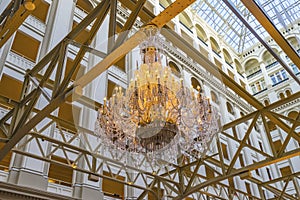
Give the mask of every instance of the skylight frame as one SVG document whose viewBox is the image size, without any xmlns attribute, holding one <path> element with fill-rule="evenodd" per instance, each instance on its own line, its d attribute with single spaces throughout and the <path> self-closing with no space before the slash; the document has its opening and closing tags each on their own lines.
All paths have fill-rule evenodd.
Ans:
<svg viewBox="0 0 300 200">
<path fill-rule="evenodd" d="M 208 23 L 238 54 L 242 54 L 245 50 L 258 43 L 258 40 L 254 36 L 236 16 L 232 12 L 225 4 L 223 1 L 217 0 L 197 0 L 193 7 L 200 17 L 204 19 Z M 296 0 L 288 0 L 284 1 L 276 0 L 255 0 L 258 5 L 260 5 L 263 10 L 271 20 L 275 26 L 279 29 L 286 28 L 292 23 L 300 19 L 300 1 Z M 251 26 L 253 27 L 262 38 L 266 38 L 270 36 L 255 18 L 246 8 L 240 0 L 231 0 Z"/>
</svg>

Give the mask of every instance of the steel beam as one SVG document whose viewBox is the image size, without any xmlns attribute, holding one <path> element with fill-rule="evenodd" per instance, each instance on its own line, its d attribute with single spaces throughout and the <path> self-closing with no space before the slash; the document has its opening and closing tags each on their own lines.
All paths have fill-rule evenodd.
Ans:
<svg viewBox="0 0 300 200">
<path fill-rule="evenodd" d="M 237 94 L 248 102 L 249 104 L 258 109 L 265 107 L 256 99 L 243 88 L 233 80 L 213 63 L 210 61 L 203 55 L 187 42 L 180 36 L 169 27 L 167 25 L 161 30 L 161 34 L 165 36 L 167 40 L 171 42 L 187 54 L 187 56 L 199 64 L 207 70 L 211 74 L 220 80 L 227 86 Z M 154 16 L 150 11 L 144 8 L 140 12 L 140 16 L 142 20 L 147 22 L 152 20 Z M 136 0 L 120 0 L 120 2 L 124 3 L 128 8 L 133 9 L 136 5 Z"/>
<path fill-rule="evenodd" d="M 40 112 L 34 116 L 31 120 L 24 124 L 25 119 L 21 122 L 22 128 L 21 126 L 16 130 L 14 132 L 9 141 L 3 147 L 0 152 L 0 160 L 2 160 L 7 153 L 16 145 L 18 141 L 22 138 L 33 128 L 53 111 L 62 104 L 69 95 L 73 92 L 72 88 L 65 89 L 69 78 L 70 78 L 75 70 L 73 66 L 73 70 L 68 74 L 64 81 L 60 86 L 58 90 L 54 99 Z M 30 76 L 36 76 L 50 61 L 50 65 L 47 69 L 39 85 L 42 87 L 47 83 L 47 81 L 53 70 L 58 58 L 58 53 L 61 48 L 65 43 L 63 39 L 59 44 L 50 51 L 35 67 L 26 73 Z M 91 11 L 89 15 L 78 24 L 66 37 L 68 39 L 75 39 L 78 34 L 88 26 L 94 19 L 98 17 L 98 22 L 102 22 L 104 17 L 99 15 L 105 14 L 108 7 L 107 5 L 107 1 L 102 1 L 96 8 Z M 41 94 L 40 90 L 37 90 L 37 94 L 32 102 L 34 104 Z M 95 35 L 96 30 L 92 30 L 91 35 Z M 90 42 L 92 38 L 88 38 L 86 42 Z M 99 28 L 99 23 L 94 26 Z M 59 55 L 62 57 L 65 55 Z M 26 99 L 26 96 L 22 98 Z M 79 49 L 82 51 L 83 48 Z"/>
<path fill-rule="evenodd" d="M 143 31 L 144 30 L 140 30 L 137 32 L 125 42 L 116 49 L 111 52 L 110 54 L 97 64 L 89 71 L 75 82 L 74 84 L 77 88 L 76 92 L 80 95 L 82 95 L 82 90 L 86 85 L 92 81 L 111 66 L 119 60 L 144 40 L 148 37 Z M 157 16 L 151 20 L 150 25 L 156 25 L 159 29 L 181 12 L 187 7 L 192 4 L 196 0 L 178 0 L 174 2 L 162 12 Z"/>
<path fill-rule="evenodd" d="M 230 162 L 230 164 L 227 170 L 227 173 L 230 173 L 237 159 L 240 154 L 241 151 L 244 147 L 252 131 L 252 130 L 256 123 L 259 116 L 260 116 L 260 112 L 256 112 L 256 114 L 252 120 L 252 121 L 249 127 L 248 128 L 247 133 L 246 131 L 245 135 L 238 148 L 236 151 L 234 156 Z"/>
<path fill-rule="evenodd" d="M 121 45 L 125 40 L 128 35 L 128 31 L 131 29 L 135 22 L 138 15 L 143 7 L 144 3 L 145 5 L 146 0 L 139 0 L 137 4 L 134 9 L 133 9 L 124 26 L 121 30 L 120 34 L 117 39 L 113 48 L 111 49 L 115 49 Z"/>
<path fill-rule="evenodd" d="M 175 200 L 179 200 L 184 198 L 210 185 L 215 184 L 229 178 L 234 176 L 238 176 L 244 173 L 248 173 L 250 171 L 269 165 L 274 164 L 281 161 L 298 156 L 300 155 L 300 149 L 296 149 L 289 152 L 283 154 L 282 157 L 278 158 L 268 158 L 264 160 L 248 166 L 244 167 L 240 169 L 233 170 L 228 174 L 219 176 L 214 178 L 215 179 L 210 179 L 193 187 L 182 195 L 175 198 L 173 199 Z"/>
<path fill-rule="evenodd" d="M 24 6 L 17 4 L 15 5 L 17 5 L 15 13 L 11 16 L 7 16 L 7 20 L 5 21 L 4 26 L 0 31 L 0 48 L 2 47 L 13 34 L 22 24 L 25 20 L 33 11 L 34 10 L 27 10 Z M 39 5 L 41 2 L 41 0 L 35 0 L 34 3 L 37 8 L 35 9 L 39 9 Z M 14 2 L 20 2 L 20 0 L 16 1 Z"/>
<path fill-rule="evenodd" d="M 113 47 L 115 42 L 115 38 L 117 22 L 117 0 L 110 0 L 110 12 L 109 16 L 110 16 L 109 20 L 109 24 L 108 41 L 108 52 L 111 52 L 112 47 Z"/>
</svg>

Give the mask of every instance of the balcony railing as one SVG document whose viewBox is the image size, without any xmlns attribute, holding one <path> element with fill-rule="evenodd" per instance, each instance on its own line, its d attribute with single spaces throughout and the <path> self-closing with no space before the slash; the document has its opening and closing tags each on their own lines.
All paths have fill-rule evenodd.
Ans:
<svg viewBox="0 0 300 200">
<path fill-rule="evenodd" d="M 262 71 L 261 69 L 247 76 L 247 79 L 249 79 L 263 72 Z"/>
<path fill-rule="evenodd" d="M 7 182 L 9 173 L 7 169 L 6 166 L 1 166 L 0 164 L 0 168 L 6 169 L 4 172 L 4 170 L 0 170 L 0 182 Z"/>
<path fill-rule="evenodd" d="M 225 61 L 233 70 L 234 68 L 229 62 Z"/>
<path fill-rule="evenodd" d="M 25 71 L 25 70 L 30 69 L 35 65 L 35 63 L 18 54 L 11 51 L 8 54 L 6 62 L 7 62 L 16 67 Z"/>
<path fill-rule="evenodd" d="M 48 186 L 47 191 L 50 192 L 63 195 L 66 196 L 70 196 L 71 198 L 73 191 L 72 187 L 65 186 L 60 184 L 54 183 L 48 183 Z"/>
<path fill-rule="evenodd" d="M 193 33 L 193 31 L 183 23 L 184 22 L 179 21 L 181 25 L 182 25 L 191 33 Z"/>
<path fill-rule="evenodd" d="M 262 93 L 268 89 L 266 88 L 262 90 L 261 90 L 258 92 L 252 95 L 254 96 L 258 94 Z"/>
<path fill-rule="evenodd" d="M 244 75 L 242 75 L 239 71 L 238 73 L 241 77 L 245 78 Z"/>
<path fill-rule="evenodd" d="M 206 46 L 207 46 L 209 45 L 198 36 L 196 37 Z"/>
<path fill-rule="evenodd" d="M 27 17 L 25 21 L 25 23 L 26 25 L 31 27 L 31 28 L 37 32 L 38 32 L 42 35 L 44 35 L 46 27 L 45 23 L 35 17 L 31 15 Z"/>
<path fill-rule="evenodd" d="M 217 56 L 221 58 L 221 55 L 217 52 L 214 50 L 212 50 Z"/>
<path fill-rule="evenodd" d="M 288 80 L 290 78 L 286 78 L 272 85 L 272 87 L 274 87 Z"/>
<path fill-rule="evenodd" d="M 278 63 L 278 61 L 276 61 L 270 64 L 265 67 L 267 69 L 269 69 L 277 65 Z"/>
<path fill-rule="evenodd" d="M 81 19 L 85 18 L 87 15 L 87 13 L 82 9 L 76 6 L 74 11 L 75 15 L 76 16 Z"/>
<path fill-rule="evenodd" d="M 2 107 L 0 107 L 0 119 L 2 119 L 9 111 L 9 110 Z"/>
</svg>

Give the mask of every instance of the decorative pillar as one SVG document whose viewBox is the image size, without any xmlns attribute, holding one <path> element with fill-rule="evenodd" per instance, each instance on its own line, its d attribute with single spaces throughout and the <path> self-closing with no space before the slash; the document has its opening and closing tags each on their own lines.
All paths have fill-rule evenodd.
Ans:
<svg viewBox="0 0 300 200">
<path fill-rule="evenodd" d="M 233 61 L 232 66 L 233 64 L 234 75 L 234 79 L 236 83 L 240 84 L 240 79 L 238 78 L 239 76 L 237 69 L 236 63 Z"/>
<path fill-rule="evenodd" d="M 260 67 L 265 81 L 266 87 L 267 88 L 269 89 L 272 88 L 272 83 L 271 79 L 268 74 L 267 72 L 265 63 L 262 61 L 258 64 L 260 64 Z"/>
<path fill-rule="evenodd" d="M 193 33 L 193 47 L 199 51 L 200 51 L 199 42 L 197 35 L 197 32 L 194 24 L 193 27 L 191 29 Z"/>
<path fill-rule="evenodd" d="M 208 54 L 209 52 L 208 56 L 209 60 L 213 63 L 215 64 L 214 56 L 214 52 L 213 52 L 212 47 L 209 36 L 208 39 L 207 43 L 208 47 Z"/>
<path fill-rule="evenodd" d="M 73 197 L 86 200 L 100 199 L 104 199 L 102 188 L 102 178 L 97 179 L 97 177 L 91 178 L 88 174 L 77 172 L 75 176 L 75 182 L 73 192 Z M 84 95 L 99 102 L 103 102 L 103 98 L 106 96 L 107 80 L 107 71 L 105 71 L 97 78 L 90 84 L 87 85 L 84 89 Z M 92 44 L 94 48 L 102 51 L 107 53 L 107 41 L 102 41 L 108 37 L 109 18 L 105 18 L 105 19 L 96 36 Z M 85 128 L 93 129 L 97 118 L 97 112 L 91 109 L 84 107 L 82 111 L 81 120 L 80 125 Z M 89 54 L 88 62 L 87 71 L 94 67 L 98 63 L 103 59 L 95 55 Z M 95 137 L 91 135 L 87 135 L 89 143 L 93 147 L 97 146 L 99 141 Z M 88 169 L 88 166 L 85 166 L 85 162 L 79 161 L 80 167 Z M 95 159 L 96 163 L 102 162 L 100 159 Z M 99 173 L 102 173 L 103 169 L 101 169 Z M 85 134 L 83 131 L 81 135 Z M 84 143 L 80 145 L 85 145 Z"/>
<path fill-rule="evenodd" d="M 3 12 L 7 7 L 11 1 L 12 0 L 4 0 L 0 1 L 0 16 Z"/>
<path fill-rule="evenodd" d="M 184 68 L 183 67 L 182 71 L 181 75 L 182 73 L 182 78 L 184 82 L 184 84 L 188 87 L 192 86 L 191 85 L 191 73 L 188 69 Z"/>
<path fill-rule="evenodd" d="M 3 67 L 4 68 L 7 57 L 12 45 L 14 38 L 15 33 L 2 47 L 0 50 L 0 80 L 2 77 L 3 71 Z"/>
<path fill-rule="evenodd" d="M 45 40 L 50 39 L 49 44 L 48 50 L 52 49 L 55 46 L 69 33 L 72 28 L 73 24 L 73 18 L 74 14 L 75 6 L 76 5 L 74 0 L 66 0 L 62 1 L 58 0 L 53 0 L 53 9 L 55 9 L 55 11 L 49 13 L 53 16 L 49 16 L 49 20 L 54 17 L 54 21 L 52 22 L 52 28 L 51 26 L 46 28 L 47 29 L 51 29 L 51 36 L 48 37 L 50 38 L 44 38 L 47 39 Z"/>
<path fill-rule="evenodd" d="M 179 17 L 177 16 L 173 18 L 175 23 L 174 28 L 175 30 L 174 31 L 180 35 L 181 35 L 181 30 L 180 26 Z"/>
<path fill-rule="evenodd" d="M 221 61 L 222 65 L 222 71 L 226 73 L 227 75 L 228 73 L 227 65 L 223 51 L 223 49 L 221 47 L 222 46 L 220 42 L 219 46 L 220 45 L 220 51 L 221 49 L 219 56 L 220 54 L 221 58 L 222 63 Z"/>
<path fill-rule="evenodd" d="M 153 12 L 156 17 L 160 12 L 160 9 L 159 0 L 154 0 L 154 11 Z"/>
</svg>

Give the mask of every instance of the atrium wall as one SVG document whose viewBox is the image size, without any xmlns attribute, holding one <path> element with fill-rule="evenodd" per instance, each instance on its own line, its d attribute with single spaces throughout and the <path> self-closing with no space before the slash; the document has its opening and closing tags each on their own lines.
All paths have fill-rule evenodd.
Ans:
<svg viewBox="0 0 300 200">
<path fill-rule="evenodd" d="M 300 90 L 298 85 L 266 51 L 262 46 L 258 45 L 243 55 L 238 55 L 219 37 L 217 33 L 189 8 L 168 23 L 178 34 L 236 82 L 259 100 L 267 105 L 292 94 Z M 0 93 L 12 101 L 18 101 L 26 70 L 31 68 L 65 37 L 70 30 L 80 22 L 95 5 L 96 3 L 82 0 L 75 1 L 71 0 L 46 0 L 43 4 L 43 13 L 37 12 L 27 18 L 23 24 L 10 40 L 0 50 Z M 87 174 L 61 166 L 56 166 L 43 161 L 13 153 L 10 153 L 0 164 L 0 181 L 7 183 L 7 189 L 0 190 L 0 195 L 10 195 L 14 194 L 42 198 L 53 195 L 51 198 L 104 199 L 135 198 L 143 192 L 121 184 L 117 185 L 115 191 L 106 186 L 114 183 L 91 177 Z M 220 126 L 228 123 L 249 113 L 254 110 L 247 102 L 240 98 L 231 90 L 210 74 L 201 66 L 192 60 L 174 44 L 168 41 L 163 41 L 165 52 L 162 63 L 170 65 L 175 76 L 183 79 L 186 85 L 192 85 L 195 89 L 199 85 L 206 96 L 210 97 L 212 104 L 220 113 Z M 85 89 L 84 94 L 98 102 L 102 103 L 104 97 L 110 97 L 115 86 L 126 88 L 128 82 L 133 75 L 132 71 L 142 62 L 137 48 L 103 73 Z M 75 132 L 87 129 L 92 132 L 97 115 L 96 111 L 76 102 L 68 101 L 58 108 L 53 114 L 66 121 L 76 124 L 77 129 L 66 124 L 51 125 L 44 131 L 45 135 L 64 141 L 61 134 L 69 140 Z M 251 175 L 259 180 L 271 180 L 283 175 L 285 169 L 295 173 L 299 171 L 300 158 L 296 157 L 251 172 Z M 247 144 L 268 153 L 272 153 L 261 121 L 259 121 L 253 130 Z M 234 177 L 232 182 L 224 181 L 225 185 L 232 185 L 241 191 L 260 198 L 260 192 L 256 185 L 240 177 Z M 92 44 L 93 48 L 107 53 L 109 17 L 107 17 L 96 36 Z M 220 139 L 225 165 L 233 157 L 239 144 L 222 135 Z M 86 54 L 76 75 L 72 77 L 74 81 L 98 63 L 103 58 L 90 54 Z M 236 164 L 237 167 L 257 162 L 261 158 L 255 151 L 250 149 L 242 151 Z M 45 148 L 51 151 L 54 147 L 48 142 L 44 142 L 42 147 L 38 146 L 34 140 L 27 145 L 23 147 L 25 152 L 35 153 L 39 154 L 39 148 Z M 300 45 L 296 35 L 300 30 L 299 24 L 294 24 L 286 34 L 299 53 Z M 168 5 L 167 1 L 149 0 L 146 4 L 156 15 Z M 117 32 L 124 23 L 129 14 L 127 9 L 118 4 Z M 299 78 L 300 74 L 295 66 L 291 64 L 285 55 L 271 39 L 269 43 Z M 225 131 L 229 136 L 241 138 L 245 135 L 249 122 L 237 126 L 237 130 Z M 300 109 L 300 100 L 295 100 L 292 104 L 278 109 L 278 113 L 291 113 Z M 78 48 L 70 45 L 63 74 L 70 70 L 68 67 L 74 59 Z M 274 144 L 280 144 L 285 136 L 279 128 L 270 126 Z M 38 191 L 21 191 L 17 192 L 8 187 L 9 183 L 24 187 L 31 187 L 45 192 L 36 196 Z M 201 171 L 208 176 L 215 177 L 217 173 L 204 166 Z M 10 108 L 0 104 L 0 118 L 8 112 Z M 60 161 L 64 158 L 63 152 L 58 151 L 52 159 Z M 129 35 L 138 29 L 144 23 L 138 20 Z M 85 31 L 77 37 L 76 42 L 81 43 L 85 37 Z M 48 103 L 46 98 L 38 103 L 40 109 Z M 266 199 L 274 198 L 272 194 L 266 191 L 264 193 Z M 289 148 L 299 148 L 299 143 L 290 143 Z M 79 147 L 85 144 L 80 141 L 75 140 L 73 144 Z M 212 146 L 210 150 L 211 155 L 217 151 L 217 146 Z M 51 86 L 45 89 L 51 95 Z M 279 189 L 284 186 L 279 184 L 275 186 Z M 97 146 L 97 140 L 93 140 L 93 145 Z M 212 186 L 210 190 L 221 190 Z M 69 154 L 70 161 L 75 155 Z M 198 199 L 191 194 L 190 199 Z M 103 173 L 108 171 L 104 166 Z M 43 125 L 49 122 L 44 120 Z M 300 185 L 299 179 L 296 184 Z M 64 131 L 60 132 L 59 127 Z"/>
</svg>

